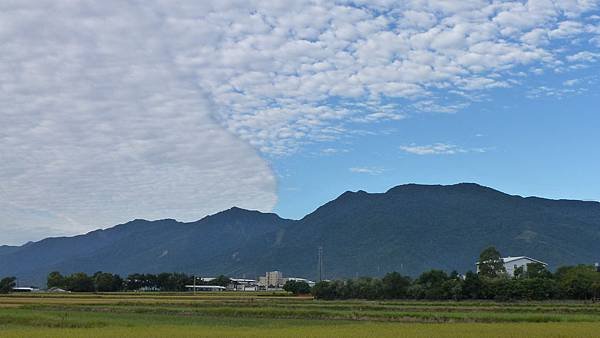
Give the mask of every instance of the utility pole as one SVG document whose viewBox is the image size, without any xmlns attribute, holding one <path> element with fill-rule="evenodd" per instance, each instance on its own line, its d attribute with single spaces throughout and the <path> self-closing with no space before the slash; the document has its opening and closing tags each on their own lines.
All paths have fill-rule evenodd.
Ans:
<svg viewBox="0 0 600 338">
<path fill-rule="evenodd" d="M 323 248 L 324 247 L 320 246 L 318 248 L 318 273 L 319 281 L 322 281 L 323 279 Z"/>
<path fill-rule="evenodd" d="M 193 275 L 193 295 L 196 295 L 196 277 L 197 276 Z"/>
</svg>

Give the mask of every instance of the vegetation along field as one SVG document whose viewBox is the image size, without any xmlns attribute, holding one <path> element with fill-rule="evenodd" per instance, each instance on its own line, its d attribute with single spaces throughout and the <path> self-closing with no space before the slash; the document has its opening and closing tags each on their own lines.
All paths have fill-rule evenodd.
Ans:
<svg viewBox="0 0 600 338">
<path fill-rule="evenodd" d="M 241 337 L 378 337 L 382 336 L 399 337 L 598 337 L 600 330 L 600 307 L 599 303 L 566 301 L 516 303 L 435 301 L 327 301 L 315 300 L 310 297 L 293 297 L 283 293 L 260 292 L 246 293 L 181 293 L 27 294 L 13 294 L 0 297 L 0 337 L 158 337 L 172 336 L 193 337 L 218 336 Z"/>
</svg>

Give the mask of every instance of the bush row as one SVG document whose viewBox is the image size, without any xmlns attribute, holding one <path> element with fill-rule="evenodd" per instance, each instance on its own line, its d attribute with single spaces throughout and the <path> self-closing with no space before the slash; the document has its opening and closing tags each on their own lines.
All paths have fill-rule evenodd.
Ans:
<svg viewBox="0 0 600 338">
<path fill-rule="evenodd" d="M 512 300 L 588 299 L 600 298 L 600 272 L 596 272 L 595 266 L 583 265 L 559 268 L 554 274 L 544 270 L 537 274 L 524 274 L 511 277 L 505 274 L 501 274 L 492 277 L 470 272 L 463 276 L 454 272 L 449 274 L 440 270 L 433 270 L 425 272 L 415 279 L 401 275 L 396 272 L 389 273 L 380 279 L 367 277 L 347 280 L 323 281 L 316 284 L 312 289 L 312 293 L 315 298 L 328 300 L 339 299 L 417 299 L 440 300 L 487 299 L 503 301 Z"/>
</svg>

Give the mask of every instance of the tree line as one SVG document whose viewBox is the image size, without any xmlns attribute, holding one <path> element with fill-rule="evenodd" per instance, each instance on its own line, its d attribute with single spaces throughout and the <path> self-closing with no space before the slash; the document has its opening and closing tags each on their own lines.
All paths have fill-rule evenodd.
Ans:
<svg viewBox="0 0 600 338">
<path fill-rule="evenodd" d="M 124 279 L 117 274 L 113 274 L 99 271 L 92 275 L 80 272 L 69 275 L 63 275 L 57 271 L 53 271 L 47 277 L 47 286 L 49 289 L 54 288 L 59 288 L 67 291 L 78 292 L 109 292 L 132 291 L 146 290 L 167 291 L 173 292 L 186 291 L 186 285 L 194 285 L 194 276 L 180 273 L 141 274 L 137 273 L 129 275 Z M 305 281 L 299 281 L 289 280 L 284 284 L 283 289 L 296 295 L 301 294 L 310 294 L 311 290 L 310 286 Z M 215 285 L 225 287 L 232 283 L 231 279 L 223 274 L 208 282 L 196 277 L 196 285 Z M 9 293 L 15 285 L 16 277 L 8 277 L 0 280 L 0 293 Z"/>
<path fill-rule="evenodd" d="M 47 280 L 47 288 L 60 288 L 68 291 L 79 292 L 108 292 L 131 291 L 145 290 L 168 291 L 174 292 L 181 291 L 186 291 L 186 285 L 194 285 L 194 276 L 181 273 L 138 274 L 140 273 L 130 274 L 124 279 L 117 274 L 113 274 L 104 272 L 97 272 L 91 276 L 81 272 L 64 276 L 56 271 L 49 274 Z M 226 286 L 231 282 L 229 278 L 224 276 L 220 276 L 209 282 L 205 282 L 196 277 L 196 285 L 213 285 Z"/>
<path fill-rule="evenodd" d="M 513 277 L 507 274 L 500 254 L 493 246 L 484 250 L 480 255 L 477 273 L 470 271 L 463 276 L 454 271 L 450 273 L 440 270 L 430 270 L 413 279 L 395 272 L 389 273 L 382 278 L 365 277 L 354 279 L 327 281 L 321 281 L 311 288 L 306 282 L 289 280 L 283 288 L 287 291 L 297 295 L 311 293 L 316 299 L 413 299 L 446 300 L 483 299 L 503 301 L 509 300 L 598 299 L 600 295 L 600 273 L 592 265 L 583 265 L 560 267 L 553 274 L 544 265 L 537 263 L 528 264 L 526 270 L 522 267 L 515 270 Z M 67 276 L 55 271 L 49 274 L 47 280 L 47 288 L 58 288 L 75 292 L 111 292 L 144 290 L 169 291 L 186 291 L 186 285 L 194 285 L 194 276 L 181 273 L 141 274 L 135 273 L 123 278 L 118 275 L 99 271 L 92 275 L 79 272 Z M 211 285 L 228 286 L 232 281 L 227 277 L 222 275 L 207 283 L 196 277 L 196 285 Z M 8 277 L 0 280 L 0 293 L 8 293 L 15 285 L 15 277 Z"/>
<path fill-rule="evenodd" d="M 470 271 L 463 276 L 454 271 L 449 274 L 441 270 L 430 270 L 413 279 L 395 272 L 389 273 L 380 279 L 367 277 L 347 280 L 323 281 L 316 284 L 311 291 L 315 298 L 328 300 L 337 299 L 411 299 L 444 300 L 487 299 L 500 301 L 521 300 L 578 299 L 584 300 L 598 299 L 600 295 L 600 273 L 592 265 L 583 265 L 560 267 L 553 273 L 547 270 L 543 264 L 537 263 L 528 264 L 527 268 L 517 268 L 513 276 L 509 276 L 506 272 L 500 253 L 491 246 L 480 254 L 478 273 Z"/>
</svg>

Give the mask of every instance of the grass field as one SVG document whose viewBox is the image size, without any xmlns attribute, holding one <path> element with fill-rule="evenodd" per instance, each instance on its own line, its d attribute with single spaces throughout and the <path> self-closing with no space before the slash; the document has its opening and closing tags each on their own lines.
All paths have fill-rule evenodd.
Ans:
<svg viewBox="0 0 600 338">
<path fill-rule="evenodd" d="M 284 294 L 270 293 L 161 294 L 155 293 L 137 294 L 16 294 L 0 297 L 0 337 L 211 337 L 215 336 L 236 337 L 486 337 L 600 337 L 600 305 L 580 302 L 545 302 L 513 303 L 473 302 L 360 301 L 316 301 L 309 297 L 291 297 Z"/>
</svg>

